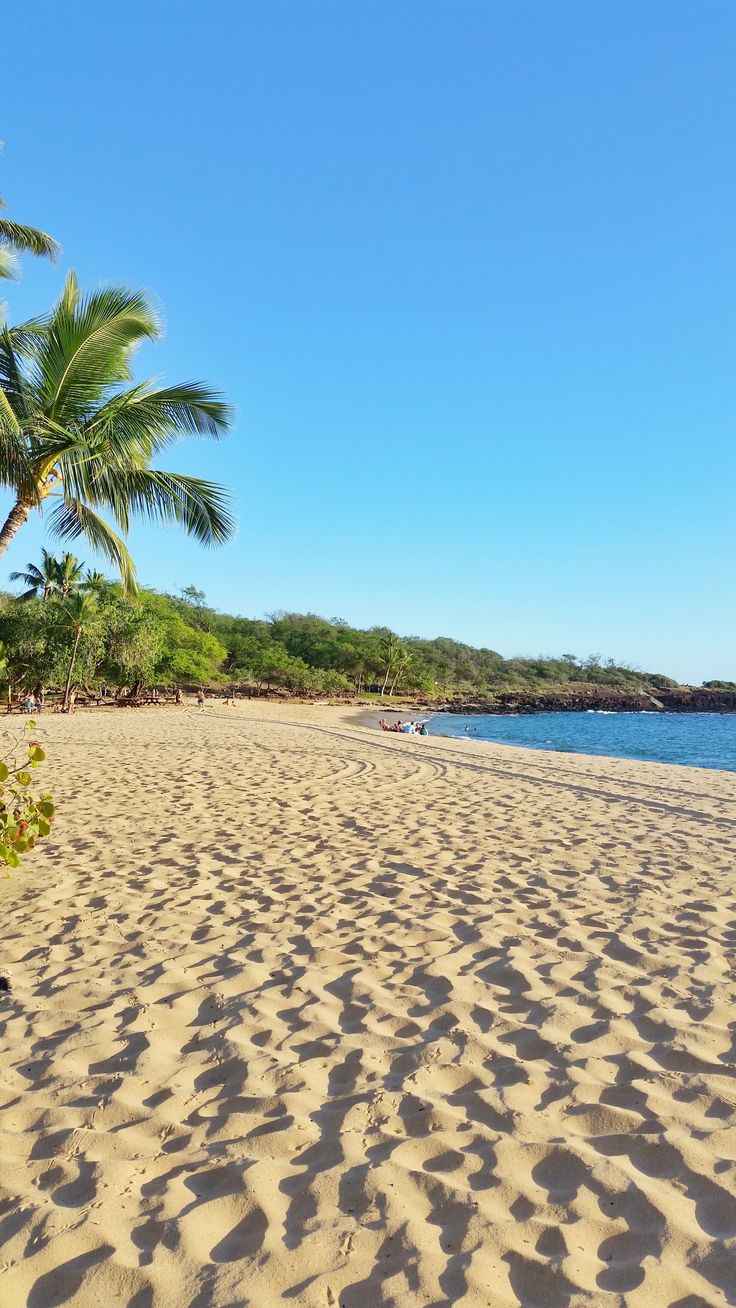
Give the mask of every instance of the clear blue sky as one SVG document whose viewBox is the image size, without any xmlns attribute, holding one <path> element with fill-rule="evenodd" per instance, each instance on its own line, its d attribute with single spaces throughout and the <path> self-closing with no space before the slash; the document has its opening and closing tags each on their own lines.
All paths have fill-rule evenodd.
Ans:
<svg viewBox="0 0 736 1308">
<path fill-rule="evenodd" d="M 141 372 L 217 383 L 238 406 L 238 428 L 223 445 L 186 444 L 168 462 L 234 485 L 241 519 L 237 541 L 209 554 L 174 532 L 137 528 L 131 538 L 142 582 L 171 590 L 193 582 L 219 607 L 252 615 L 292 607 L 427 636 L 444 634 L 511 653 L 599 652 L 688 680 L 735 676 L 734 559 L 736 272 L 734 166 L 736 10 L 731 0 L 473 0 L 178 0 L 108 4 L 41 1 L 4 7 L 0 187 L 13 217 L 47 228 L 64 243 L 64 264 L 53 268 L 25 259 L 23 282 L 6 290 L 12 320 L 46 307 L 72 265 L 84 284 L 118 280 L 151 288 L 165 308 L 167 339 L 140 356 Z M 0 579 L 38 553 L 43 533 L 29 527 L 14 545 Z"/>
</svg>

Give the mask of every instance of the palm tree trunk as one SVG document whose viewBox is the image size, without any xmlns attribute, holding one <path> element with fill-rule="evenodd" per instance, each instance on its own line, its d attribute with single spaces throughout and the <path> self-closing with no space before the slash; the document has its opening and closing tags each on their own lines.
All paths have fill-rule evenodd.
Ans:
<svg viewBox="0 0 736 1308">
<path fill-rule="evenodd" d="M 386 691 L 386 686 L 388 682 L 389 676 L 393 665 L 391 663 L 387 663 L 386 672 L 381 694 L 384 695 Z"/>
<path fill-rule="evenodd" d="M 81 626 L 77 630 L 66 682 L 62 711 L 68 711 L 71 684 L 81 633 Z"/>
<path fill-rule="evenodd" d="M 4 524 L 0 530 L 0 558 L 4 554 L 8 546 L 17 532 L 26 522 L 34 505 L 22 500 L 18 500 L 9 513 Z"/>
</svg>

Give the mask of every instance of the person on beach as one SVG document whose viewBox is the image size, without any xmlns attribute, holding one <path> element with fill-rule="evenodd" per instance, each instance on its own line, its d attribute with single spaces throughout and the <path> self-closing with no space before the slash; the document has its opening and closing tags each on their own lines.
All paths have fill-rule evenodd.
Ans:
<svg viewBox="0 0 736 1308">
<path fill-rule="evenodd" d="M 379 726 L 382 731 L 386 731 L 391 730 L 384 718 L 379 720 Z"/>
<path fill-rule="evenodd" d="M 418 734 L 422 736 L 428 736 L 429 732 L 428 731 L 427 724 L 423 721 L 419 726 L 418 730 Z"/>
<path fill-rule="evenodd" d="M 402 726 L 402 731 L 406 734 L 414 734 L 414 725 L 411 721 Z"/>
<path fill-rule="evenodd" d="M 35 711 L 36 705 L 35 699 L 32 693 L 29 693 L 25 700 L 24 709 L 27 714 L 31 714 Z"/>
<path fill-rule="evenodd" d="M 197 703 L 199 708 L 203 711 L 205 704 L 205 699 L 204 690 L 200 689 L 197 695 Z"/>
</svg>

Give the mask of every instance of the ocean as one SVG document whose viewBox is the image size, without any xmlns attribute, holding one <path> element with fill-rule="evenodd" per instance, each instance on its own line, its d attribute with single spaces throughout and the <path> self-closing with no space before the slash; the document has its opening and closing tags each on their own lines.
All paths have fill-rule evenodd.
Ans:
<svg viewBox="0 0 736 1308">
<path fill-rule="evenodd" d="M 431 734 L 474 739 L 551 751 L 570 752 L 736 771 L 736 714 L 645 712 L 558 712 L 496 716 L 440 714 L 430 719 Z"/>
</svg>

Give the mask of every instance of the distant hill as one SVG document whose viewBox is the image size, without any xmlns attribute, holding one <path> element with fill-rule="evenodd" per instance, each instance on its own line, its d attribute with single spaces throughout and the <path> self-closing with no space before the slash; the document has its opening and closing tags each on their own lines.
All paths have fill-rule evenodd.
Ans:
<svg viewBox="0 0 736 1308">
<path fill-rule="evenodd" d="M 385 627 L 357 628 L 340 619 L 285 611 L 257 620 L 219 612 L 207 605 L 203 594 L 190 586 L 175 597 L 144 587 L 134 598 L 96 572 L 74 585 L 90 588 L 95 598 L 80 641 L 76 643 L 65 615 L 64 595 L 45 595 L 39 581 L 19 597 L 0 593 L 0 652 L 5 662 L 5 683 L 15 691 L 64 685 L 73 654 L 76 682 L 90 690 L 102 686 L 122 694 L 148 686 L 182 684 L 237 686 L 302 695 L 412 696 L 436 704 L 490 705 L 498 711 L 512 711 L 516 705 L 584 707 L 608 696 L 612 703 L 659 707 L 664 701 L 685 709 L 694 705 L 693 692 L 662 673 L 635 669 L 595 655 L 582 659 L 568 653 L 550 657 L 506 658 L 492 648 L 475 648 L 447 637 L 401 636 Z M 736 705 L 736 685 L 712 680 L 698 692 L 706 705 Z"/>
<path fill-rule="evenodd" d="M 476 648 L 444 636 L 430 640 L 415 636 L 400 636 L 384 626 L 358 630 L 340 619 L 328 619 L 312 614 L 280 612 L 266 619 L 250 619 L 223 614 L 188 598 L 172 599 L 188 622 L 214 634 L 228 653 L 220 671 L 226 678 L 299 691 L 352 691 L 357 693 L 418 694 L 430 697 L 471 696 L 497 696 L 516 691 L 551 691 L 601 687 L 634 693 L 652 694 L 676 688 L 679 683 L 662 673 L 640 670 L 594 655 L 581 659 L 572 654 L 508 659 L 491 648 Z"/>
</svg>

